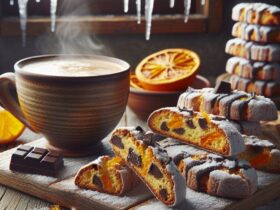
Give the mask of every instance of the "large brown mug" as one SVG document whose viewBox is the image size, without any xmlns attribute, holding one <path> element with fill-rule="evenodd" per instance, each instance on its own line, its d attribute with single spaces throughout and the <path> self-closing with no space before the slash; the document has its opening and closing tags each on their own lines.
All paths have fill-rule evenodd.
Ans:
<svg viewBox="0 0 280 210">
<path fill-rule="evenodd" d="M 129 64 L 119 59 L 103 56 L 93 55 L 89 56 L 73 55 L 44 55 L 42 56 L 30 57 L 17 62 L 14 67 L 16 73 L 5 73 L 0 76 L 0 104 L 9 111 L 23 123 L 34 131 L 40 133 L 45 136 L 48 141 L 48 146 L 52 149 L 60 150 L 66 155 L 87 155 L 93 152 L 98 143 L 111 132 L 120 120 L 125 110 L 127 102 L 129 90 Z"/>
</svg>

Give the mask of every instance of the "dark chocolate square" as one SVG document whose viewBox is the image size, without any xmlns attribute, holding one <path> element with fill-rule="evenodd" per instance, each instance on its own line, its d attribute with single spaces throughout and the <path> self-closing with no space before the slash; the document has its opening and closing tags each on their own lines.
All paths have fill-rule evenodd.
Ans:
<svg viewBox="0 0 280 210">
<path fill-rule="evenodd" d="M 47 155 L 50 156 L 55 157 L 59 157 L 62 155 L 59 153 L 54 151 L 50 151 Z"/>
<path fill-rule="evenodd" d="M 17 150 L 28 151 L 28 152 L 32 150 L 33 148 L 33 147 L 26 145 L 20 145 L 17 149 Z"/>
<path fill-rule="evenodd" d="M 40 154 L 44 155 L 48 153 L 48 150 L 41 148 L 36 148 L 38 147 L 34 148 L 35 149 L 31 152 L 34 153 Z"/>
<path fill-rule="evenodd" d="M 32 153 L 30 153 L 25 157 L 25 161 L 27 161 L 31 163 L 40 163 L 40 162 L 43 157 L 41 154 L 39 154 L 31 152 Z"/>
<path fill-rule="evenodd" d="M 11 161 L 19 161 L 23 160 L 25 156 L 26 156 L 28 152 L 26 151 L 17 150 L 13 153 Z"/>
</svg>

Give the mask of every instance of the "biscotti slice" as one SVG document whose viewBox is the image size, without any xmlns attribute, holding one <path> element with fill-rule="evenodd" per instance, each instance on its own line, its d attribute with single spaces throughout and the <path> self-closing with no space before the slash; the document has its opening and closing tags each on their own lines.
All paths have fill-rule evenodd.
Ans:
<svg viewBox="0 0 280 210">
<path fill-rule="evenodd" d="M 121 195 L 126 192 L 130 190 L 137 184 L 139 180 L 137 176 L 126 166 L 125 161 L 118 157 L 110 157 L 105 155 L 99 157 L 95 160 L 84 166 L 79 170 L 75 178 L 75 183 L 78 187 L 116 195 Z"/>
<path fill-rule="evenodd" d="M 176 107 L 169 107 L 165 108 L 162 108 L 153 112 L 148 119 L 148 124 L 151 129 L 155 132 L 169 137 L 177 139 L 185 143 L 190 144 L 203 149 L 226 156 L 230 156 L 235 155 L 243 151 L 245 147 L 243 139 L 241 135 L 238 131 L 229 121 L 223 120 L 221 121 L 212 119 L 212 116 L 205 113 L 201 113 L 190 110 L 180 110 Z"/>
<path fill-rule="evenodd" d="M 127 164 L 148 187 L 158 200 L 169 206 L 176 206 L 185 200 L 186 190 L 186 184 L 184 179 L 181 175 L 176 166 L 165 150 L 164 150 L 155 142 L 155 135 L 151 132 L 144 132 L 140 127 L 132 128 L 124 127 L 126 128 L 119 128 L 114 131 L 110 140 L 114 153 L 118 156 L 125 160 Z"/>
<path fill-rule="evenodd" d="M 275 97 L 280 95 L 280 83 L 278 83 L 274 81 L 270 81 L 252 80 L 243 78 L 236 75 L 231 75 L 229 80 L 231 84 L 232 89 L 236 89 L 241 91 L 245 91 L 249 93 L 254 93 L 258 95 L 262 95 L 268 97 Z"/>
<path fill-rule="evenodd" d="M 279 27 L 267 26 L 248 24 L 240 22 L 238 22 L 233 25 L 232 32 L 232 36 L 247 40 L 248 41 L 252 41 L 266 43 L 270 43 L 268 42 L 275 43 L 279 43 L 280 41 L 280 29 Z"/>
<path fill-rule="evenodd" d="M 270 25 L 280 25 L 280 8 L 276 6 L 267 4 L 265 3 L 240 3 L 233 7 L 232 14 L 232 19 L 236 21 L 246 22 L 251 24 Z"/>
<path fill-rule="evenodd" d="M 256 172 L 247 161 L 239 160 L 235 158 L 227 158 L 206 152 L 180 142 L 174 139 L 169 138 L 159 142 L 159 143 L 167 152 L 176 164 L 180 171 L 187 181 L 187 186 L 197 191 L 205 192 L 212 195 L 233 198 L 246 198 L 255 192 L 257 188 L 257 176 Z"/>
<path fill-rule="evenodd" d="M 240 77 L 253 80 L 261 80 L 268 81 L 272 80 L 276 82 L 280 82 L 280 64 L 276 63 L 256 62 L 250 61 L 246 59 L 238 57 L 231 57 L 227 62 L 226 67 L 226 71 L 231 74 L 234 74 Z"/>
<path fill-rule="evenodd" d="M 276 106 L 273 101 L 268 98 L 262 96 L 258 96 L 254 94 L 250 94 L 243 91 L 234 90 L 233 92 L 231 89 L 231 84 L 228 82 L 221 81 L 215 88 L 197 89 L 188 88 L 185 92 L 181 94 L 178 100 L 177 106 L 181 109 L 193 109 L 193 110 L 226 117 L 228 119 L 242 121 L 252 121 L 252 122 L 276 120 L 278 118 Z"/>
<path fill-rule="evenodd" d="M 253 136 L 244 136 L 245 143 L 246 147 L 246 150 L 237 156 L 241 159 L 244 159 L 248 161 L 252 166 L 258 170 L 260 170 L 273 173 L 280 173 L 280 151 L 274 144 L 267 140 L 263 140 L 257 137 Z"/>
<path fill-rule="evenodd" d="M 276 62 L 280 61 L 280 45 L 278 44 L 267 44 L 263 45 L 248 41 L 248 42 L 242 39 L 238 38 L 233 38 L 235 39 L 230 39 L 226 44 L 225 52 L 231 55 L 238 56 L 236 57 L 241 57 L 255 61 L 272 62 Z"/>
</svg>

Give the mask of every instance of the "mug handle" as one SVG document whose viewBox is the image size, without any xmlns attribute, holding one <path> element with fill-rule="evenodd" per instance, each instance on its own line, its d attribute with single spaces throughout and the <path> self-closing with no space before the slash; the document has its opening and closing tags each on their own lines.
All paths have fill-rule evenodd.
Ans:
<svg viewBox="0 0 280 210">
<path fill-rule="evenodd" d="M 0 103 L 4 108 L 10 112 L 20 121 L 25 125 L 34 131 L 24 117 L 24 116 L 20 108 L 20 106 L 18 100 L 16 90 L 15 78 L 15 74 L 11 72 L 7 73 L 5 73 L 1 75 L 0 76 Z"/>
</svg>

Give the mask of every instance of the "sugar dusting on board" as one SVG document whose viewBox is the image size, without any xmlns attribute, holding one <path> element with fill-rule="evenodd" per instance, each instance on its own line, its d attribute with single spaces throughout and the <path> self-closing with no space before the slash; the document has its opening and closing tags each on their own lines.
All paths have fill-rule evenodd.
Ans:
<svg viewBox="0 0 280 210">
<path fill-rule="evenodd" d="M 22 40 L 24 47 L 26 42 L 27 16 L 27 10 L 28 0 L 18 0 L 19 11 L 20 21 L 20 25 L 22 33 Z M 154 6 L 154 0 L 145 0 L 145 9 L 146 31 L 146 35 L 145 33 L 146 40 L 150 40 L 152 22 L 152 18 Z M 57 0 L 50 0 L 50 4 L 51 26 L 51 31 L 54 32 L 55 30 L 56 15 L 57 7 Z M 184 0 L 184 22 L 188 22 L 189 17 L 190 13 L 191 3 L 192 0 Z M 136 5 L 137 17 L 137 23 L 140 24 L 141 22 L 141 0 L 135 0 Z M 129 9 L 129 0 L 123 0 L 124 8 L 124 12 L 127 13 Z M 175 0 L 170 0 L 169 3 L 170 7 L 173 8 L 175 4 Z M 10 5 L 14 5 L 14 0 L 10 0 Z M 205 0 L 201 0 L 201 5 L 205 5 Z M 40 3 L 40 0 L 36 0 L 37 3 Z"/>
</svg>

